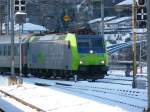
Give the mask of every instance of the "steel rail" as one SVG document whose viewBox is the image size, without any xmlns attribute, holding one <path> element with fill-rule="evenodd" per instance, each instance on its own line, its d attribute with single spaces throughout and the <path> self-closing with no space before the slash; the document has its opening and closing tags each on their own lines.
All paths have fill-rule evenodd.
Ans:
<svg viewBox="0 0 150 112">
<path fill-rule="evenodd" d="M 21 99 L 16 97 L 15 96 L 8 93 L 2 90 L 0 90 L 1 93 L 19 102 L 24 105 L 36 110 L 39 112 L 46 112 L 46 111 L 40 108 L 29 103 L 24 101 L 24 100 Z"/>
</svg>

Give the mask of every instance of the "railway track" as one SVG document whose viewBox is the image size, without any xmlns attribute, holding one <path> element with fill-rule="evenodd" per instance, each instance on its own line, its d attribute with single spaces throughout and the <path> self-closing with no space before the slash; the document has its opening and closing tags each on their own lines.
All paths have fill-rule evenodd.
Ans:
<svg viewBox="0 0 150 112">
<path fill-rule="evenodd" d="M 112 78 L 107 77 L 103 79 L 107 79 L 110 80 L 123 81 L 133 81 L 133 79 L 129 79 L 121 78 L 113 78 Z"/>
<path fill-rule="evenodd" d="M 138 91 L 133 90 L 135 91 L 133 91 L 125 89 L 117 89 L 106 87 L 108 88 L 104 87 L 96 87 L 86 86 L 81 87 L 84 88 L 90 88 L 95 91 L 96 89 L 96 91 L 101 90 L 105 91 L 103 92 L 108 92 L 112 93 L 112 92 L 116 94 L 120 93 L 118 94 L 126 96 L 133 96 L 131 97 L 135 96 L 136 97 L 140 95 L 138 94 L 146 94 L 144 92 L 142 93 Z"/>
<path fill-rule="evenodd" d="M 85 90 L 90 91 L 88 90 L 99 93 L 102 92 L 103 93 L 107 93 L 121 96 L 126 97 L 128 97 L 133 99 L 137 99 L 143 101 L 148 101 L 146 99 L 142 99 L 140 95 L 138 94 L 144 94 L 146 93 L 142 93 L 138 91 L 131 91 L 123 89 L 114 89 L 110 88 L 98 87 L 84 86 L 69 86 L 69 89 L 71 87 L 72 88 Z M 66 85 L 61 85 L 64 86 Z"/>
<path fill-rule="evenodd" d="M 142 93 L 138 92 L 140 91 L 132 90 L 134 91 L 130 90 L 120 89 L 115 89 L 107 87 L 94 86 L 88 85 L 82 85 L 82 83 L 78 83 L 71 85 L 70 85 L 66 83 L 62 83 L 58 81 L 58 83 L 56 80 L 55 85 L 50 85 L 45 83 L 44 86 L 50 87 L 49 86 L 53 88 L 53 87 L 58 89 L 62 89 L 67 91 L 79 94 L 82 94 L 86 96 L 86 95 L 92 97 L 111 102 L 118 103 L 123 105 L 130 106 L 130 107 L 143 110 L 145 106 L 141 105 L 138 104 L 142 104 L 139 102 L 141 102 L 146 105 L 147 99 L 143 98 L 141 98 L 142 94 L 146 94 L 144 92 Z M 32 81 L 33 84 L 34 82 L 34 84 L 39 86 L 43 86 L 43 84 L 38 82 L 36 84 L 36 81 Z M 114 99 L 113 96 L 119 97 L 121 99 Z M 137 101 L 136 104 L 132 102 L 129 101 L 133 101 L 131 100 L 135 100 Z M 124 101 L 124 99 L 128 99 L 128 101 Z M 43 110 L 39 111 L 42 112 L 46 112 Z"/>
<path fill-rule="evenodd" d="M 127 78 L 133 78 L 132 75 L 128 77 L 127 77 L 123 75 L 118 75 L 112 74 L 108 74 L 108 76 L 110 76 L 120 78 L 126 79 Z M 138 77 L 147 78 L 147 76 L 143 75 L 138 75 Z"/>
<path fill-rule="evenodd" d="M 107 83 L 116 84 L 123 85 L 127 85 L 131 86 L 132 85 L 133 77 L 128 77 L 120 75 L 108 75 L 110 76 L 106 76 L 104 79 L 96 80 L 96 82 L 103 83 Z M 143 81 L 144 79 L 146 83 L 147 81 L 148 83 L 147 78 L 148 77 L 142 76 L 138 76 L 136 77 L 140 79 L 141 77 Z"/>
<path fill-rule="evenodd" d="M 38 112 L 46 112 L 46 111 L 34 105 L 24 101 L 24 100 L 21 99 L 10 94 L 2 90 L 0 90 L 0 92 L 6 96 L 7 96 L 13 99 L 22 104 L 31 108 L 32 109 L 37 111 Z M 2 112 L 6 112 L 4 110 Z M 1 110 L 0 111 L 1 112 Z"/>
<path fill-rule="evenodd" d="M 143 110 L 144 108 L 144 106 L 133 104 L 135 103 L 130 103 L 123 101 L 123 97 L 122 100 L 113 99 L 113 96 L 112 98 L 108 97 L 107 98 L 105 94 L 104 96 L 104 92 L 106 94 L 108 94 L 108 96 L 116 95 L 117 94 L 113 93 L 107 91 L 97 90 L 90 90 L 85 88 L 81 88 L 77 87 L 79 88 L 75 88 L 72 86 L 66 86 L 68 87 L 62 85 L 56 86 L 54 86 L 60 89 L 62 89 L 75 93 L 82 94 L 90 96 L 101 99 L 117 103 L 125 105 L 136 108 L 141 109 Z M 144 101 L 142 102 L 146 103 L 146 100 L 144 99 L 136 98 L 123 95 L 119 94 L 118 93 L 117 96 L 121 98 L 123 96 L 129 99 L 135 99 L 140 101 L 138 102 Z M 94 92 L 98 93 L 96 92 L 103 94 L 101 95 L 92 94 L 94 93 L 92 92 L 96 93 Z"/>
<path fill-rule="evenodd" d="M 57 85 L 61 84 L 59 85 L 67 87 L 68 85 L 69 87 L 77 89 L 77 88 L 82 89 L 84 88 L 86 90 L 90 90 L 96 92 L 101 92 L 105 93 L 116 94 L 122 96 L 131 98 L 140 100 L 145 101 L 146 101 L 146 99 L 142 99 L 140 95 L 138 94 L 142 94 L 143 95 L 147 93 L 144 92 L 142 93 L 138 91 L 133 90 L 133 91 L 125 89 L 120 89 L 105 87 L 98 86 L 94 86 L 88 85 L 90 86 L 86 85 L 83 85 L 79 83 L 77 84 L 75 84 L 75 86 L 71 84 L 70 86 L 70 84 L 58 82 L 56 80 L 55 84 Z M 108 83 L 109 84 L 116 84 L 123 85 L 127 85 L 131 86 L 131 84 L 127 84 L 114 82 L 100 81 L 102 84 Z M 90 82 L 88 83 L 93 84 L 95 85 L 97 82 Z M 31 82 L 34 83 L 36 86 L 37 84 L 37 82 Z M 50 85 L 53 87 L 56 85 Z M 50 84 L 45 84 L 48 85 Z M 99 82 L 98 80 L 98 84 Z"/>
<path fill-rule="evenodd" d="M 115 82 L 108 80 L 99 80 L 94 82 L 89 81 L 92 83 L 99 82 L 97 83 L 102 83 L 115 84 L 123 85 L 127 85 L 131 86 L 132 84 L 120 82 Z"/>
</svg>

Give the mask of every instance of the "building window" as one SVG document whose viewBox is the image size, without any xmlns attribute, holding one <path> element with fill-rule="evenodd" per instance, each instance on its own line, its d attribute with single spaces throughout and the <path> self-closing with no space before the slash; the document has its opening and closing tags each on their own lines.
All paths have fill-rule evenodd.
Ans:
<svg viewBox="0 0 150 112">
<path fill-rule="evenodd" d="M 6 51 L 7 53 L 6 48 L 6 46 L 3 47 L 4 49 L 3 55 L 6 56 Z"/>
<path fill-rule="evenodd" d="M 8 56 L 12 55 L 11 54 L 11 46 L 8 46 Z"/>
<path fill-rule="evenodd" d="M 0 45 L 0 55 L 2 55 L 2 50 Z"/>
</svg>

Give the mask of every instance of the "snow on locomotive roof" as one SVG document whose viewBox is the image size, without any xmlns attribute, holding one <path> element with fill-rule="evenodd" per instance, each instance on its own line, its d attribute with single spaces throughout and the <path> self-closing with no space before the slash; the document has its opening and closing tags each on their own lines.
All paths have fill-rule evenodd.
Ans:
<svg viewBox="0 0 150 112">
<path fill-rule="evenodd" d="M 48 34 L 50 35 L 41 36 L 37 36 L 39 37 L 39 41 L 43 41 L 54 40 L 64 40 L 65 35 L 61 34 L 63 35 L 53 34 Z"/>
<path fill-rule="evenodd" d="M 11 42 L 11 37 L 9 36 L 3 35 L 5 36 L 0 36 L 0 44 L 12 43 Z M 28 39 L 29 35 L 23 35 L 21 36 L 22 42 L 23 43 L 25 43 Z M 19 36 L 17 34 L 14 39 L 14 43 L 19 43 Z"/>
</svg>

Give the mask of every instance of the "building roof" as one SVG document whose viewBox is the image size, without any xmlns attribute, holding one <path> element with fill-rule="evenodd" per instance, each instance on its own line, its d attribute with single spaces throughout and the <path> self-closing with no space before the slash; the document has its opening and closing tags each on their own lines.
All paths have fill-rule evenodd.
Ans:
<svg viewBox="0 0 150 112">
<path fill-rule="evenodd" d="M 120 18 L 114 19 L 110 21 L 109 21 L 106 23 L 112 24 L 116 24 L 124 21 L 129 20 L 132 18 L 130 17 L 122 17 Z"/>
<path fill-rule="evenodd" d="M 43 26 L 30 23 L 24 23 L 23 26 L 23 31 L 46 31 L 47 29 Z M 18 31 L 19 29 L 19 24 L 15 24 L 14 29 L 15 27 L 15 31 Z M 5 30 L 5 23 L 2 24 L 2 29 Z"/>
<path fill-rule="evenodd" d="M 0 35 L 0 44 L 10 44 L 11 42 L 11 37 L 6 35 L 2 35 L 1 37 Z M 29 34 L 24 34 L 26 35 L 21 35 L 21 40 L 22 42 L 20 43 L 24 43 L 28 41 L 28 37 L 29 39 L 31 35 Z M 19 35 L 15 35 L 14 39 L 14 43 L 19 43 Z"/>
<path fill-rule="evenodd" d="M 87 22 L 90 24 L 97 22 L 101 22 L 102 19 L 101 18 L 97 18 L 89 21 Z M 112 17 L 106 17 L 105 16 L 104 21 L 108 21 L 115 18 L 115 16 L 110 16 Z"/>
<path fill-rule="evenodd" d="M 125 6 L 132 5 L 133 1 L 134 0 L 125 0 L 117 4 L 117 6 Z M 136 0 L 136 1 L 137 1 L 138 0 Z"/>
</svg>

